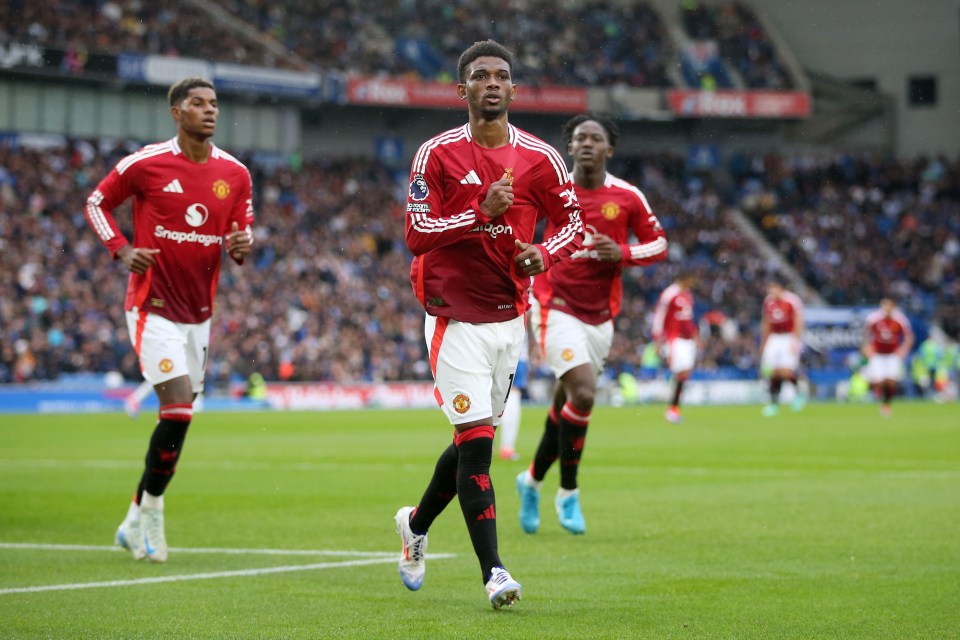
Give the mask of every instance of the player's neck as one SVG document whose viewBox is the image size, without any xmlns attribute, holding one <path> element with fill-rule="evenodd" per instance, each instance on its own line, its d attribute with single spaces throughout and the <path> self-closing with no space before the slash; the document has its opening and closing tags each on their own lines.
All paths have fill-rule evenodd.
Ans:
<svg viewBox="0 0 960 640">
<path fill-rule="evenodd" d="M 606 175 L 605 166 L 590 170 L 589 171 L 578 165 L 574 165 L 573 178 L 575 185 L 587 189 L 596 189 L 604 185 Z"/>
<path fill-rule="evenodd" d="M 180 132 L 178 135 L 178 143 L 184 156 L 191 161 L 197 163 L 204 163 L 209 159 L 211 151 L 211 146 L 209 138 L 205 138 L 196 137 Z"/>
<path fill-rule="evenodd" d="M 470 122 L 471 133 L 475 142 L 481 147 L 490 148 L 496 148 L 501 147 L 509 143 L 509 129 L 506 114 L 503 114 L 492 121 L 478 116 L 471 115 Z"/>
</svg>

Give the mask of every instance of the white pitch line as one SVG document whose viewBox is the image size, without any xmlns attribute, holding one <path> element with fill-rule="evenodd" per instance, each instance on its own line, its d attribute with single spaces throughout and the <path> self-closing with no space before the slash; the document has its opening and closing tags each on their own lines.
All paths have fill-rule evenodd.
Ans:
<svg viewBox="0 0 960 640">
<path fill-rule="evenodd" d="M 119 580 L 99 582 L 62 584 L 15 588 L 0 589 L 0 595 L 98 588 L 103 588 L 211 579 L 262 575 L 344 567 L 351 567 L 394 562 L 392 558 L 375 558 L 349 561 L 317 563 L 230 571 L 165 576 L 127 580 Z"/>
<path fill-rule="evenodd" d="M 171 548 L 170 551 L 181 553 L 229 554 L 298 555 L 362 556 L 362 559 L 274 567 L 153 577 L 127 580 L 119 580 L 84 583 L 73 583 L 0 589 L 0 596 L 14 594 L 128 586 L 211 579 L 265 575 L 270 574 L 392 563 L 396 561 L 396 553 L 386 552 L 361 552 L 330 550 L 238 549 L 198 548 Z M 59 551 L 117 551 L 118 547 L 98 545 L 35 544 L 30 543 L 0 543 L 0 549 L 54 550 Z M 437 559 L 453 558 L 456 554 L 428 554 L 428 558 Z"/>
<path fill-rule="evenodd" d="M 178 553 L 244 555 L 314 556 L 338 556 L 383 558 L 396 556 L 396 552 L 381 552 L 338 550 L 298 550 L 276 549 L 242 548 L 178 548 L 172 547 L 168 550 Z M 55 551 L 118 551 L 120 547 L 107 545 L 82 545 L 60 544 L 24 543 L 10 543 L 0 542 L 0 549 L 48 550 Z M 448 554 L 439 556 L 427 556 L 430 557 L 453 557 Z"/>
</svg>

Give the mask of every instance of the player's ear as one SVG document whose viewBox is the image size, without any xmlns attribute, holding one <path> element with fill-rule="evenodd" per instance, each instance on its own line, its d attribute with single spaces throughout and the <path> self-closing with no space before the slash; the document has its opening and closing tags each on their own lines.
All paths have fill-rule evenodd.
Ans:
<svg viewBox="0 0 960 640">
<path fill-rule="evenodd" d="M 467 95 L 467 90 L 465 84 L 457 84 L 457 93 L 460 99 L 466 99 Z"/>
</svg>

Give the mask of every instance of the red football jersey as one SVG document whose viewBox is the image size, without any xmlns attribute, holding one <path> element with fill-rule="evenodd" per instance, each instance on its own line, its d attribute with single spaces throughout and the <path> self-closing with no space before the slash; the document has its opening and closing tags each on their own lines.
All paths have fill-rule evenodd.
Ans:
<svg viewBox="0 0 960 640">
<path fill-rule="evenodd" d="M 674 282 L 663 291 L 658 300 L 655 311 L 653 325 L 653 338 L 658 341 L 663 340 L 668 341 L 675 338 L 692 339 L 696 337 L 698 332 L 694 319 L 694 304 L 692 292 L 688 290 L 684 290 Z"/>
<path fill-rule="evenodd" d="M 873 350 L 878 354 L 890 354 L 895 352 L 904 342 L 908 337 L 913 335 L 911 324 L 906 316 L 895 308 L 889 316 L 882 310 L 877 310 L 869 314 L 866 319 L 866 327 Z"/>
<path fill-rule="evenodd" d="M 138 248 L 159 249 L 154 264 L 144 275 L 130 274 L 125 309 L 137 307 L 181 323 L 200 323 L 211 316 L 225 238 L 235 220 L 242 230 L 253 223 L 251 176 L 244 165 L 227 153 L 212 144 L 208 162 L 197 164 L 184 156 L 176 139 L 165 142 L 149 145 L 120 161 L 88 197 L 85 210 L 87 219 L 106 248 L 116 257 L 117 251 L 129 242 L 120 231 L 112 211 L 129 197 L 133 197 L 133 245 Z"/>
<path fill-rule="evenodd" d="M 628 182 L 607 174 L 603 185 L 596 189 L 575 188 L 584 216 L 585 233 L 584 246 L 568 260 L 534 279 L 534 295 L 543 308 L 560 310 L 590 324 L 600 324 L 616 316 L 620 311 L 622 300 L 621 272 L 624 266 L 653 264 L 666 258 L 668 245 L 663 229 L 650 208 L 642 192 Z M 619 263 L 601 261 L 590 247 L 594 233 L 605 234 L 620 245 L 623 257 Z M 628 244 L 630 229 L 639 241 L 635 244 Z M 555 232 L 555 226 L 548 223 L 546 233 Z"/>
<path fill-rule="evenodd" d="M 509 144 L 492 150 L 475 144 L 468 124 L 438 135 L 422 145 L 413 160 L 407 204 L 406 241 L 415 257 L 411 266 L 411 282 L 418 299 L 429 314 L 474 323 L 499 322 L 513 319 L 526 312 L 530 278 L 515 265 L 515 239 L 532 244 L 537 219 L 544 215 L 556 229 L 538 245 L 547 268 L 579 249 L 583 236 L 580 208 L 569 173 L 555 148 L 514 126 L 509 125 Z M 479 208 L 492 183 L 501 179 L 505 173 L 512 173 L 514 202 L 502 216 L 489 219 Z"/>
<path fill-rule="evenodd" d="M 779 298 L 769 295 L 765 297 L 762 307 L 762 312 L 768 323 L 770 333 L 793 333 L 797 323 L 803 316 L 803 304 L 798 295 L 788 291 L 783 291 Z"/>
</svg>

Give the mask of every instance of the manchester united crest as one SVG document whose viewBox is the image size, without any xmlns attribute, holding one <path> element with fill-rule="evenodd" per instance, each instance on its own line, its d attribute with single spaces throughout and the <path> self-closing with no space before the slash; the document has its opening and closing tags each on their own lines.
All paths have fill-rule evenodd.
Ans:
<svg viewBox="0 0 960 640">
<path fill-rule="evenodd" d="M 464 394 L 459 394 L 452 400 L 452 405 L 455 411 L 459 414 L 464 414 L 471 408 L 471 402 L 468 396 Z"/>
<path fill-rule="evenodd" d="M 561 357 L 564 361 L 568 362 L 572 360 L 574 356 L 574 351 L 568 348 L 561 351 Z"/>
<path fill-rule="evenodd" d="M 230 186 L 224 179 L 220 179 L 213 183 L 213 191 L 215 195 L 218 199 L 225 199 L 229 195 L 230 191 Z"/>
<path fill-rule="evenodd" d="M 159 370 L 164 374 L 168 373 L 172 370 L 174 366 L 172 361 L 167 358 L 163 358 L 160 362 L 158 366 Z"/>
<path fill-rule="evenodd" d="M 617 218 L 620 214 L 620 209 L 619 205 L 613 202 L 607 202 L 600 207 L 601 214 L 608 220 L 613 220 Z"/>
</svg>

